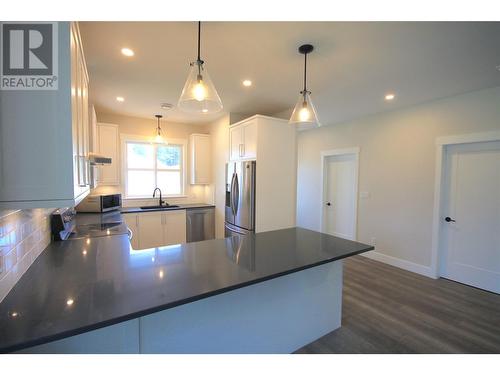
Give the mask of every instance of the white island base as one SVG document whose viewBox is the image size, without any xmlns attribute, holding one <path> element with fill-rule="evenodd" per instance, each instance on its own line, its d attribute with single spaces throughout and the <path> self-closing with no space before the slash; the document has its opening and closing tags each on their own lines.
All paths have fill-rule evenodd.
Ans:
<svg viewBox="0 0 500 375">
<path fill-rule="evenodd" d="M 342 261 L 339 260 L 303 270 L 186 304 L 85 333 L 22 350 L 18 353 L 282 353 L 291 353 L 341 326 L 342 280 Z"/>
</svg>

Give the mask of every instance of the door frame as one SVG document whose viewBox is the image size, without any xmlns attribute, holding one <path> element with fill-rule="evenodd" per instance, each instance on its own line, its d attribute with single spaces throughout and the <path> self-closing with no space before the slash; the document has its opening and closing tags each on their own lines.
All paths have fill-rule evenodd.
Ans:
<svg viewBox="0 0 500 375">
<path fill-rule="evenodd" d="M 443 233 L 443 228 L 441 218 L 444 214 L 444 204 L 447 192 L 446 181 L 446 153 L 448 146 L 462 144 L 478 143 L 494 141 L 500 141 L 500 131 L 492 131 L 490 132 L 473 133 L 458 135 L 440 137 L 436 138 L 435 182 L 434 195 L 433 217 L 432 226 L 431 259 L 431 275 L 435 278 L 439 278 L 441 275 L 442 256 L 444 251 L 441 247 Z"/>
<path fill-rule="evenodd" d="M 355 161 L 355 194 L 353 222 L 354 233 L 353 240 L 357 240 L 357 226 L 359 191 L 359 159 L 360 147 L 352 147 L 350 148 L 341 148 L 321 151 L 321 161 L 320 168 L 321 166 L 320 187 L 321 191 L 320 198 L 320 231 L 324 233 L 325 217 L 325 208 L 323 204 L 325 200 L 326 186 L 328 180 L 325 176 L 326 172 L 326 159 L 331 156 L 350 155 L 354 155 Z"/>
</svg>

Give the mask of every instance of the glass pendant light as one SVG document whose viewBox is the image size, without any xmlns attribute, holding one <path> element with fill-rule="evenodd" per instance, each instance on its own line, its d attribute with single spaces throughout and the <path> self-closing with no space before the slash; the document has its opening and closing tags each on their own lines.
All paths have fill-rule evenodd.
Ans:
<svg viewBox="0 0 500 375">
<path fill-rule="evenodd" d="M 152 143 L 161 144 L 167 144 L 167 143 L 162 136 L 161 133 L 160 119 L 164 116 L 158 114 L 154 116 L 157 118 L 157 123 L 156 134 L 152 142 Z"/>
<path fill-rule="evenodd" d="M 205 114 L 219 112 L 223 107 L 219 96 L 211 80 L 203 61 L 200 56 L 201 22 L 198 22 L 198 56 L 196 61 L 191 63 L 188 77 L 183 89 L 178 105 L 179 108 L 187 112 Z"/>
<path fill-rule="evenodd" d="M 312 102 L 310 96 L 311 92 L 307 90 L 307 54 L 313 51 L 314 47 L 310 44 L 301 45 L 298 50 L 300 54 L 304 54 L 304 87 L 300 94 L 299 98 L 296 104 L 290 119 L 289 122 L 291 124 L 300 124 L 316 126 L 320 126 L 315 107 Z"/>
</svg>

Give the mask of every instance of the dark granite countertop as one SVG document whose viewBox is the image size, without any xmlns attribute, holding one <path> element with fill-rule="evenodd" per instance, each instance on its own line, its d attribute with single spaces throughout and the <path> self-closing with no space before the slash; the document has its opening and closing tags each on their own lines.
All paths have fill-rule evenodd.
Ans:
<svg viewBox="0 0 500 375">
<path fill-rule="evenodd" d="M 132 250 L 127 235 L 121 235 L 51 243 L 38 258 L 0 305 L 0 352 L 9 352 L 63 338 L 124 321 L 274 278 L 371 250 L 371 246 L 296 227 L 250 235 L 142 250 Z"/>
<path fill-rule="evenodd" d="M 167 207 L 151 209 L 142 209 L 139 207 L 122 207 L 121 209 L 121 213 L 135 213 L 148 212 L 161 211 L 182 210 L 187 209 L 210 208 L 215 208 L 215 206 L 211 204 L 199 203 L 195 203 L 191 204 L 179 204 L 178 207 Z"/>
</svg>

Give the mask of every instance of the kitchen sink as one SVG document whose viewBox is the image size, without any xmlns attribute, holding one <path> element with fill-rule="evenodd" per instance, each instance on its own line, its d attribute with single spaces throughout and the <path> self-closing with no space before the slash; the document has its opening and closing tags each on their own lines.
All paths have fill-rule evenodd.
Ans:
<svg viewBox="0 0 500 375">
<path fill-rule="evenodd" d="M 139 208 L 145 210 L 152 209 L 164 209 L 177 208 L 180 206 L 176 205 L 155 205 L 153 206 L 142 206 Z"/>
</svg>

